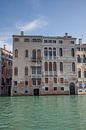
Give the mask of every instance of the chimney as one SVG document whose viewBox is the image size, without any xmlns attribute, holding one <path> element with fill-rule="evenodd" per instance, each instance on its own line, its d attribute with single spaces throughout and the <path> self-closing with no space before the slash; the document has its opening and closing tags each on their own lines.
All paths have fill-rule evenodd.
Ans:
<svg viewBox="0 0 86 130">
<path fill-rule="evenodd" d="M 79 39 L 79 43 L 81 46 L 82 43 L 82 39 Z"/>
<path fill-rule="evenodd" d="M 24 31 L 21 31 L 21 36 L 24 36 Z"/>
</svg>

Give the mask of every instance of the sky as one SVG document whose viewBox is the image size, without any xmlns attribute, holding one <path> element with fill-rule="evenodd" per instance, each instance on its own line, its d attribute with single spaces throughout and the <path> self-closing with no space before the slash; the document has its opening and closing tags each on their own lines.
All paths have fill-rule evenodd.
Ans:
<svg viewBox="0 0 86 130">
<path fill-rule="evenodd" d="M 67 32 L 70 35 L 77 38 L 77 39 L 82 38 L 82 40 L 85 44 L 86 40 L 86 0 L 0 0 L 0 47 L 1 47 L 5 44 L 7 48 L 7 49 L 12 50 L 12 35 L 17 34 L 15 35 L 20 34 L 20 31 L 25 31 L 23 32 L 27 35 L 34 35 L 53 36 L 65 36 L 63 35 Z"/>
</svg>

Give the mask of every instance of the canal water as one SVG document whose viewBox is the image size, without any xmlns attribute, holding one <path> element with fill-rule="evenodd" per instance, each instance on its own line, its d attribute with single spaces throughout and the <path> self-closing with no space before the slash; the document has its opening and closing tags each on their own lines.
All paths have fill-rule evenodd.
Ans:
<svg viewBox="0 0 86 130">
<path fill-rule="evenodd" d="M 86 96 L 42 96 L 38 97 L 34 96 L 36 97 L 0 97 L 0 130 L 86 130 Z"/>
</svg>

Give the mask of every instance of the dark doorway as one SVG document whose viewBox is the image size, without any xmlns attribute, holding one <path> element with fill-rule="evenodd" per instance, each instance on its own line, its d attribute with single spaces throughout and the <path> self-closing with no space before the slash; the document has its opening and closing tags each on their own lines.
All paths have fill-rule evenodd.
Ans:
<svg viewBox="0 0 86 130">
<path fill-rule="evenodd" d="M 74 83 L 70 83 L 70 95 L 75 95 L 75 84 Z"/>
<path fill-rule="evenodd" d="M 34 89 L 34 96 L 39 96 L 39 89 Z"/>
</svg>

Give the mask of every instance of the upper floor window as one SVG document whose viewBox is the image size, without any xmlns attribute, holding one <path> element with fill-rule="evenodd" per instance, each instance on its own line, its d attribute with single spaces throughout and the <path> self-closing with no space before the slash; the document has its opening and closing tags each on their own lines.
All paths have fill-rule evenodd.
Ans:
<svg viewBox="0 0 86 130">
<path fill-rule="evenodd" d="M 32 74 L 36 74 L 36 67 L 32 67 Z"/>
<path fill-rule="evenodd" d="M 49 71 L 52 71 L 52 62 L 49 62 Z"/>
<path fill-rule="evenodd" d="M 74 57 L 75 55 L 74 48 L 72 48 L 71 51 L 71 56 Z"/>
<path fill-rule="evenodd" d="M 19 38 L 14 38 L 15 43 L 16 42 L 19 42 Z"/>
<path fill-rule="evenodd" d="M 26 38 L 25 37 L 24 42 L 29 42 L 29 40 L 30 39 Z"/>
<path fill-rule="evenodd" d="M 58 42 L 62 44 L 64 42 L 62 40 L 58 40 L 60 41 Z"/>
<path fill-rule="evenodd" d="M 57 69 L 56 62 L 53 62 L 53 71 L 56 71 Z"/>
<path fill-rule="evenodd" d="M 79 54 L 77 57 L 77 62 L 80 63 L 81 63 L 81 59 Z"/>
<path fill-rule="evenodd" d="M 74 41 L 71 41 L 71 44 L 74 44 Z"/>
<path fill-rule="evenodd" d="M 60 78 L 60 83 L 63 83 L 64 81 L 64 79 L 62 78 Z"/>
<path fill-rule="evenodd" d="M 18 67 L 15 67 L 14 70 L 14 75 L 17 76 L 18 76 Z"/>
<path fill-rule="evenodd" d="M 53 48 L 53 56 L 56 56 L 56 48 Z"/>
<path fill-rule="evenodd" d="M 18 57 L 18 49 L 15 49 L 15 57 Z"/>
<path fill-rule="evenodd" d="M 86 78 L 86 71 L 84 71 L 84 78 Z"/>
<path fill-rule="evenodd" d="M 81 78 L 81 70 L 78 70 L 78 78 Z"/>
<path fill-rule="evenodd" d="M 26 65 L 25 70 L 25 76 L 28 76 L 28 67 Z"/>
<path fill-rule="evenodd" d="M 86 56 L 84 54 L 83 57 L 83 63 L 86 63 Z"/>
<path fill-rule="evenodd" d="M 49 48 L 49 56 L 51 59 L 52 55 L 52 48 Z"/>
<path fill-rule="evenodd" d="M 41 50 L 39 48 L 37 51 L 37 58 L 41 58 Z"/>
<path fill-rule="evenodd" d="M 25 50 L 25 57 L 28 57 L 28 50 Z"/>
<path fill-rule="evenodd" d="M 45 78 L 45 83 L 48 83 L 48 78 Z"/>
<path fill-rule="evenodd" d="M 36 49 L 32 50 L 32 58 L 35 59 L 36 59 L 36 50 L 34 50 Z"/>
<path fill-rule="evenodd" d="M 46 61 L 44 65 L 45 67 L 45 71 L 48 71 L 48 63 Z"/>
<path fill-rule="evenodd" d="M 45 57 L 48 56 L 48 49 L 46 48 L 44 48 L 44 55 Z"/>
<path fill-rule="evenodd" d="M 59 56 L 63 56 L 63 53 L 62 48 L 59 48 Z"/>
<path fill-rule="evenodd" d="M 72 71 L 75 72 L 75 63 L 73 61 L 72 66 Z"/>
<path fill-rule="evenodd" d="M 37 74 L 41 74 L 41 67 L 37 67 Z"/>
<path fill-rule="evenodd" d="M 57 83 L 57 78 L 54 78 L 54 83 Z"/>
<path fill-rule="evenodd" d="M 60 71 L 63 72 L 63 64 L 64 63 L 60 62 Z"/>
</svg>

